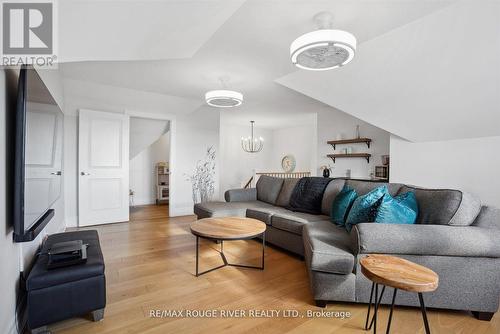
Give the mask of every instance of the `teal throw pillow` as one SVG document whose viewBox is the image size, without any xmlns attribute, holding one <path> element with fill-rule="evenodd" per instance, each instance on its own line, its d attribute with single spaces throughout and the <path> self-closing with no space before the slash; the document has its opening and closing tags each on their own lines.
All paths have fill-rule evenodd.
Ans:
<svg viewBox="0 0 500 334">
<path fill-rule="evenodd" d="M 355 190 L 347 185 L 344 186 L 338 195 L 337 195 L 332 203 L 330 219 L 332 222 L 338 225 L 344 225 L 348 214 L 351 207 L 357 197 L 357 194 Z"/>
<path fill-rule="evenodd" d="M 363 196 L 359 196 L 354 202 L 348 215 L 345 225 L 346 229 L 350 232 L 353 225 L 360 223 L 369 222 L 374 222 L 377 212 L 378 207 L 384 195 L 388 194 L 387 186 L 384 185 L 376 188 L 371 191 Z"/>
<path fill-rule="evenodd" d="M 410 191 L 394 197 L 389 194 L 385 194 L 378 208 L 375 220 L 376 223 L 401 224 L 415 224 L 418 214 L 418 204 L 414 193 Z"/>
</svg>

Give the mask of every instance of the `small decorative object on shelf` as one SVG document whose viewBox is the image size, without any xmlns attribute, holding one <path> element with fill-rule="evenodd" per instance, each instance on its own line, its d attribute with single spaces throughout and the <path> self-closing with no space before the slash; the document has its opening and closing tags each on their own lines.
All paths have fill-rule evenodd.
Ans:
<svg viewBox="0 0 500 334">
<path fill-rule="evenodd" d="M 351 169 L 346 169 L 346 176 L 347 178 L 351 178 Z"/>
<path fill-rule="evenodd" d="M 360 130 L 360 126 L 358 125 L 356 125 L 356 129 L 355 138 L 359 139 L 360 137 L 361 139 Z"/>
<path fill-rule="evenodd" d="M 320 170 L 322 170 L 323 177 L 327 178 L 331 176 L 330 175 L 332 167 L 329 165 L 324 165 L 320 167 Z"/>
<path fill-rule="evenodd" d="M 288 173 L 289 173 L 293 172 L 296 166 L 296 161 L 294 156 L 290 154 L 288 154 L 283 157 L 281 161 L 281 166 L 284 171 Z"/>
</svg>

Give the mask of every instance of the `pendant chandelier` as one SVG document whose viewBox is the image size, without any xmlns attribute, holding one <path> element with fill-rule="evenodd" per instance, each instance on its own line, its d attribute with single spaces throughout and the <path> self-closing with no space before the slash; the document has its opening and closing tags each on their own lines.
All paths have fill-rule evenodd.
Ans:
<svg viewBox="0 0 500 334">
<path fill-rule="evenodd" d="M 322 12 L 315 15 L 314 19 L 318 26 L 319 30 L 313 31 L 305 34 L 299 37 L 291 43 L 290 50 L 290 55 L 292 63 L 296 66 L 302 69 L 316 71 L 321 71 L 333 69 L 347 64 L 353 59 L 356 51 L 356 37 L 347 31 L 332 29 L 333 14 L 326 12 Z"/>
<path fill-rule="evenodd" d="M 261 151 L 263 147 L 264 139 L 261 137 L 258 138 L 254 137 L 254 125 L 255 121 L 250 121 L 251 125 L 251 136 L 244 138 L 243 136 L 241 139 L 241 144 L 242 148 L 245 152 L 252 153 L 256 153 Z"/>
</svg>

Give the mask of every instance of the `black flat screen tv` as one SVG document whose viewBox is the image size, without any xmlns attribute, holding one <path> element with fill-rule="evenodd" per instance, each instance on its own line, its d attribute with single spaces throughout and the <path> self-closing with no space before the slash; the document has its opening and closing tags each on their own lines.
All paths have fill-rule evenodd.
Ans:
<svg viewBox="0 0 500 334">
<path fill-rule="evenodd" d="M 13 196 L 12 200 L 13 210 L 14 242 L 24 242 L 34 240 L 51 220 L 55 213 L 54 205 L 61 194 L 62 178 L 63 122 L 63 114 L 55 100 L 35 69 L 24 66 L 20 69 L 15 113 L 14 146 L 15 144 L 13 178 Z"/>
</svg>

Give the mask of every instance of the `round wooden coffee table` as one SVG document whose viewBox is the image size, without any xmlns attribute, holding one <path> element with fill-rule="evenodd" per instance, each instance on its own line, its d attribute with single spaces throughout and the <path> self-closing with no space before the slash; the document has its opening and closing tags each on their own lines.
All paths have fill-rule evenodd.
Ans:
<svg viewBox="0 0 500 334">
<path fill-rule="evenodd" d="M 396 296 L 398 289 L 410 292 L 417 292 L 418 295 L 426 333 L 430 333 L 423 296 L 422 292 L 430 292 L 436 290 L 438 286 L 439 278 L 437 274 L 430 269 L 407 260 L 397 257 L 385 255 L 374 255 L 366 256 L 360 260 L 361 270 L 365 277 L 372 281 L 370 300 L 365 325 L 365 330 L 371 329 L 373 324 L 373 332 L 376 333 L 377 321 L 377 312 L 386 286 L 393 287 L 394 289 L 390 311 L 386 333 L 389 333 Z M 368 325 L 374 289 L 375 290 L 374 307 L 374 314 L 369 326 Z M 378 288 L 379 284 L 383 286 L 380 296 L 378 298 Z"/>
<path fill-rule="evenodd" d="M 265 236 L 266 224 L 256 219 L 240 217 L 221 217 L 219 218 L 204 218 L 191 223 L 190 229 L 192 234 L 196 236 L 196 277 L 226 266 L 233 266 L 247 268 L 259 269 L 264 270 Z M 260 236 L 262 240 L 262 259 L 261 266 L 254 266 L 230 263 L 227 260 L 224 253 L 223 242 L 230 240 L 246 240 L 255 238 Z M 200 273 L 199 270 L 199 238 L 216 241 L 220 241 L 220 254 L 224 264 Z"/>
</svg>

